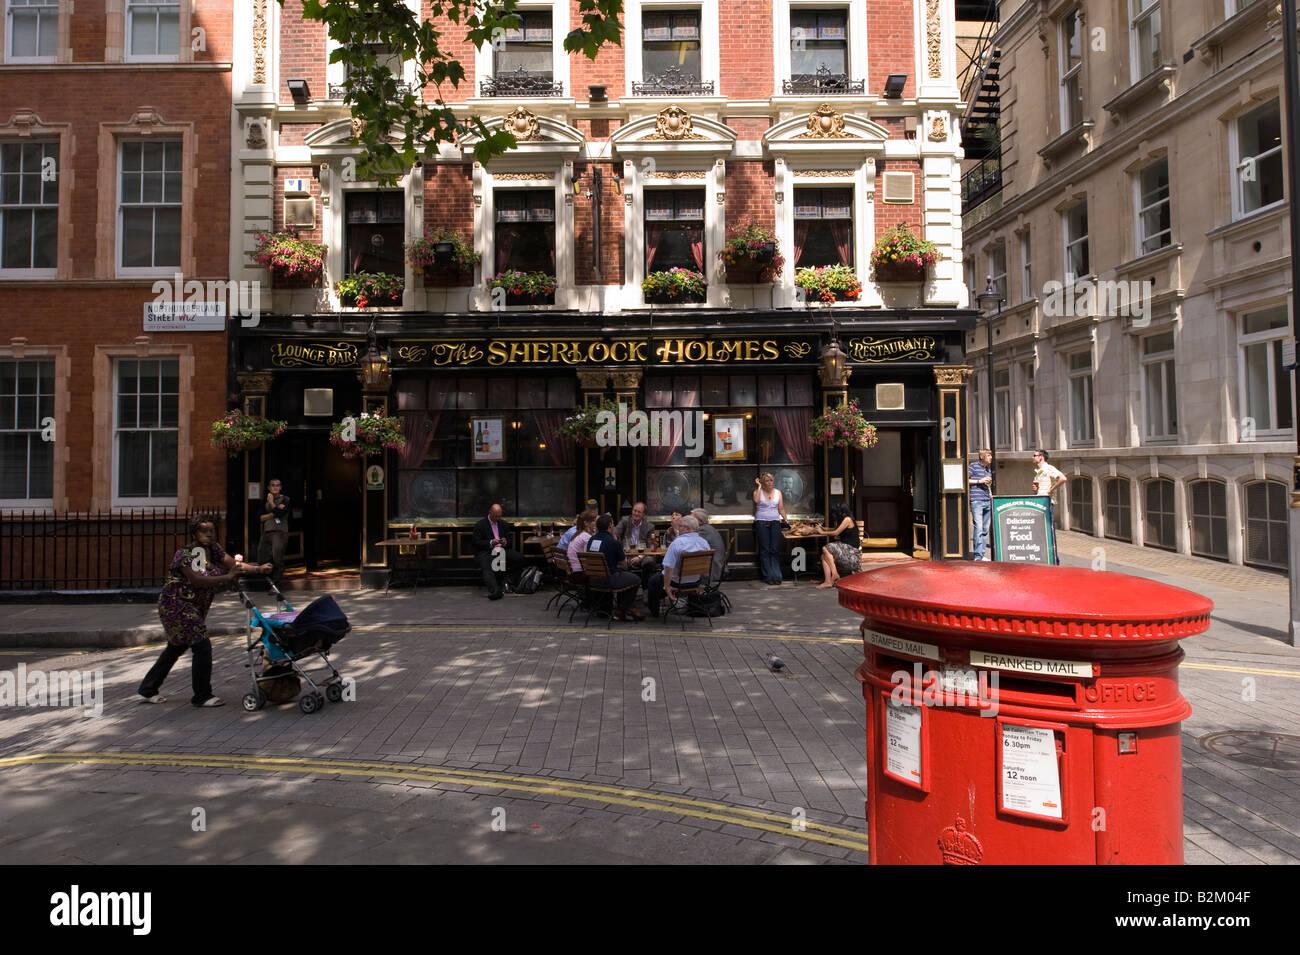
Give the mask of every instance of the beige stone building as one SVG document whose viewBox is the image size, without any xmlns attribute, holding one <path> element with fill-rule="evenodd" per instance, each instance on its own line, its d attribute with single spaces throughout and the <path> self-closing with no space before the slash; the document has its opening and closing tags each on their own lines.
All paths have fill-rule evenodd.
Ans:
<svg viewBox="0 0 1300 955">
<path fill-rule="evenodd" d="M 1275 4 L 1253 0 L 1003 0 L 994 45 L 1000 89 L 1000 167 L 979 170 L 981 188 L 964 190 L 965 268 L 973 296 L 991 274 L 1006 298 L 992 328 L 993 407 L 1002 494 L 1028 490 L 1031 450 L 1042 446 L 1070 479 L 1057 498 L 1060 525 L 1071 530 L 1238 563 L 1286 568 L 1287 490 L 1295 444 L 1293 375 L 1282 362 L 1288 336 L 1289 214 L 1284 188 L 1281 23 Z M 966 341 L 978 384 L 971 410 L 973 448 L 988 443 L 988 351 L 983 323 Z"/>
</svg>

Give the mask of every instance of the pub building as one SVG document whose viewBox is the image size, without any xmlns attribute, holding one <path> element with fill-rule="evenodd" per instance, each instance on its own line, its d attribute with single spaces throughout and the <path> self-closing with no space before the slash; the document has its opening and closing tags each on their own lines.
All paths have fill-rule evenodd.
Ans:
<svg viewBox="0 0 1300 955">
<path fill-rule="evenodd" d="M 751 494 L 760 473 L 773 472 L 791 519 L 823 520 L 841 502 L 865 525 L 867 547 L 928 559 L 961 558 L 968 550 L 965 332 L 975 326 L 961 262 L 959 107 L 951 4 L 863 5 L 817 12 L 720 0 L 681 9 L 629 4 L 624 45 L 592 61 L 563 53 L 569 5 L 527 4 L 522 26 L 494 47 L 469 52 L 457 110 L 482 116 L 488 131 L 507 130 L 519 145 L 480 164 L 473 135 L 406 170 L 391 186 L 357 179 L 358 148 L 324 29 L 290 22 L 289 4 L 266 12 L 282 19 L 235 71 L 234 109 L 243 136 L 234 151 L 240 275 L 274 287 L 259 322 L 229 334 L 231 386 L 246 410 L 289 422 L 286 433 L 230 465 L 232 533 L 253 547 L 266 479 L 278 476 L 293 501 L 288 556 L 315 571 L 358 569 L 365 585 L 382 584 L 389 569 L 423 569 L 439 581 L 474 581 L 471 529 L 495 501 L 517 528 L 516 549 L 541 526 L 567 527 L 588 498 L 618 517 L 640 499 L 661 528 L 671 510 L 704 506 L 728 545 L 730 576 L 751 575 L 756 563 Z M 666 441 L 646 447 L 586 447 L 556 433 L 574 409 L 610 399 L 647 412 L 700 412 L 703 453 Z M 285 288 L 251 259 L 260 232 L 290 232 L 326 247 L 320 275 L 308 288 Z M 346 459 L 329 441 L 330 425 L 364 412 L 399 417 L 407 446 L 376 459 Z M 879 444 L 866 451 L 827 450 L 809 443 L 808 422 L 848 398 L 879 428 Z M 939 262 L 912 277 L 873 272 L 870 255 L 880 237 L 901 223 L 936 244 Z M 783 259 L 770 276 L 723 264 L 717 253 L 747 223 L 771 234 Z M 400 305 L 346 307 L 334 283 L 359 271 L 389 273 L 403 281 Z M 794 284 L 796 268 L 843 265 L 861 281 L 860 297 L 807 295 Z M 461 273 L 449 263 L 449 243 L 433 266 L 411 264 L 410 242 L 450 231 L 481 260 Z M 702 293 L 667 304 L 647 294 L 642 283 L 676 268 L 704 274 Z M 553 284 L 525 302 L 490 281 L 506 270 L 545 274 Z M 417 559 L 378 542 L 410 536 L 426 539 Z M 393 61 L 411 83 L 414 67 Z"/>
</svg>

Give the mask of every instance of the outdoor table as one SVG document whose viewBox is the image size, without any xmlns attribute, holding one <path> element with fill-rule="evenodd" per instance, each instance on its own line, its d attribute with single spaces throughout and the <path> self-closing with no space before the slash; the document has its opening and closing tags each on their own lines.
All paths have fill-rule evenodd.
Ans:
<svg viewBox="0 0 1300 955">
<path fill-rule="evenodd" d="M 804 540 L 817 542 L 818 554 L 818 567 L 820 563 L 820 550 L 821 542 L 834 536 L 829 531 L 822 529 L 812 533 L 796 534 L 786 530 L 782 530 L 782 537 L 787 541 L 797 541 Z M 793 579 L 793 585 L 797 586 L 798 571 L 794 569 L 792 560 L 791 567 Z M 810 574 L 814 573 L 810 570 Z"/>
<path fill-rule="evenodd" d="M 421 537 L 415 538 L 397 538 L 387 539 L 377 542 L 374 546 L 389 548 L 398 548 L 398 555 L 420 558 L 419 549 L 431 546 L 434 542 L 433 538 Z M 388 595 L 393 570 L 390 566 L 386 575 L 385 595 Z M 415 573 L 415 587 L 418 591 L 419 572 L 418 567 Z"/>
</svg>

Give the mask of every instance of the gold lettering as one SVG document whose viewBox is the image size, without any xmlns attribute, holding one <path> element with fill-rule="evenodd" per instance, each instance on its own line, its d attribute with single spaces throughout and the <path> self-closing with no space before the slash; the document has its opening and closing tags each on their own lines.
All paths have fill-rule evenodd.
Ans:
<svg viewBox="0 0 1300 955">
<path fill-rule="evenodd" d="M 647 361 L 646 349 L 648 346 L 648 342 L 642 341 L 632 342 L 632 356 L 631 361 L 643 363 Z"/>
<path fill-rule="evenodd" d="M 517 342 L 511 342 L 509 350 L 509 363 L 513 364 L 517 362 L 527 360 L 525 344 Z"/>
<path fill-rule="evenodd" d="M 762 344 L 755 340 L 748 340 L 744 342 L 744 361 L 756 361 L 760 360 L 759 350 Z"/>
<path fill-rule="evenodd" d="M 705 349 L 703 343 L 698 341 L 691 341 L 686 344 L 684 352 L 687 360 L 695 362 L 703 360 L 705 353 Z"/>
<path fill-rule="evenodd" d="M 504 343 L 494 340 L 488 343 L 488 363 L 491 365 L 500 365 L 508 361 Z"/>
<path fill-rule="evenodd" d="M 656 355 L 663 362 L 673 361 L 679 363 L 683 361 L 682 353 L 685 342 L 681 339 L 675 339 L 666 341 L 656 349 Z"/>
<path fill-rule="evenodd" d="M 588 352 L 590 360 L 594 362 L 604 362 L 609 360 L 610 354 L 609 346 L 604 341 L 597 341 L 590 344 Z"/>
<path fill-rule="evenodd" d="M 621 341 L 615 341 L 609 347 L 609 356 L 611 361 L 620 362 L 624 362 L 628 360 L 627 355 L 627 342 Z"/>
<path fill-rule="evenodd" d="M 763 351 L 765 359 L 776 359 L 779 355 L 776 342 L 771 340 L 765 340 L 762 344 Z"/>
</svg>

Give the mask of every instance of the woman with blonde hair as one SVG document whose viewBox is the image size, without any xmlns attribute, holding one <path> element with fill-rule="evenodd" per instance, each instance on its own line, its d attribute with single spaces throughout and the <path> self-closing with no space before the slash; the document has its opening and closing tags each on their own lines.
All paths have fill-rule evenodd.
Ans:
<svg viewBox="0 0 1300 955">
<path fill-rule="evenodd" d="M 787 520 L 782 492 L 776 488 L 774 476 L 769 472 L 755 479 L 756 488 L 753 492 L 755 536 L 759 551 L 761 572 L 765 582 L 770 585 L 780 585 L 782 581 L 781 558 L 781 524 Z"/>
</svg>

